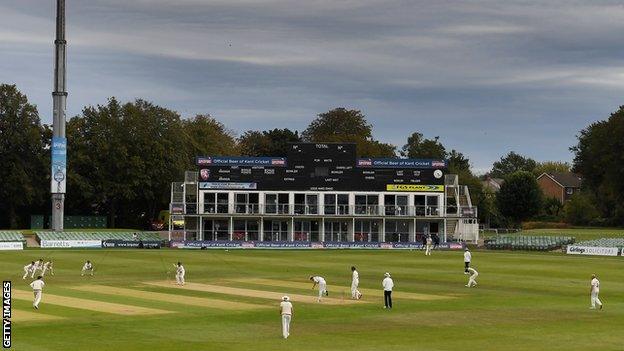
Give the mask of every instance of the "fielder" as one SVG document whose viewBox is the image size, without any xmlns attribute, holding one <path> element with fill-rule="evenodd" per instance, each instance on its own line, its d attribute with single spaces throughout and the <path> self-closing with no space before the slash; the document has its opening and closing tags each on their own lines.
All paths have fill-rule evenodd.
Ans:
<svg viewBox="0 0 624 351">
<path fill-rule="evenodd" d="M 358 289 L 359 283 L 359 274 L 355 266 L 351 266 L 352 274 L 352 278 L 351 289 L 352 299 L 361 299 L 362 295 Z"/>
<path fill-rule="evenodd" d="M 38 275 L 37 280 L 33 281 L 30 285 L 33 290 L 34 296 L 33 307 L 36 309 L 40 308 L 38 306 L 41 300 L 42 294 L 42 290 L 45 284 L 43 281 L 43 277 Z"/>
<path fill-rule="evenodd" d="M 323 295 L 328 296 L 328 292 L 326 286 L 326 282 L 324 278 L 319 276 L 310 276 L 310 280 L 314 282 L 312 289 L 314 289 L 318 283 L 319 290 L 318 299 L 317 301 L 320 302 Z"/>
<path fill-rule="evenodd" d="M 177 262 L 177 266 L 175 263 L 174 266 L 175 268 L 176 266 L 176 281 L 177 285 L 179 285 L 183 286 L 185 283 L 185 278 L 184 280 L 185 274 L 185 269 L 181 263 L 182 262 Z"/>
<path fill-rule="evenodd" d="M 49 271 L 51 275 L 54 275 L 53 264 L 52 260 L 48 261 L 43 264 L 42 273 L 41 275 L 44 276 L 47 271 Z"/>
<path fill-rule="evenodd" d="M 280 313 L 282 320 L 282 328 L 283 338 L 286 339 L 288 338 L 290 329 L 290 324 L 294 309 L 290 301 L 288 296 L 283 296 L 282 301 L 280 304 Z"/>
<path fill-rule="evenodd" d="M 31 261 L 31 263 L 23 267 L 24 271 L 23 279 L 26 279 L 27 276 L 33 272 L 34 272 L 35 262 L 33 261 Z"/>
<path fill-rule="evenodd" d="M 87 260 L 83 266 L 81 273 L 81 276 L 84 276 L 85 272 L 90 272 L 90 275 L 93 276 L 94 268 L 92 263 L 88 260 Z"/>
<path fill-rule="evenodd" d="M 603 305 L 598 296 L 599 294 L 600 287 L 600 283 L 598 279 L 597 278 L 596 274 L 592 274 L 592 278 L 590 283 L 590 287 L 591 305 L 590 309 L 596 309 L 596 303 L 599 307 L 599 309 L 603 309 Z"/>
<path fill-rule="evenodd" d="M 39 260 L 34 262 L 34 266 L 31 273 L 31 278 L 34 278 L 35 273 L 38 271 L 42 270 L 43 266 L 43 259 L 39 259 Z"/>
<path fill-rule="evenodd" d="M 476 270 L 471 267 L 467 269 L 470 275 L 469 280 L 467 285 L 464 286 L 468 287 L 476 287 L 477 284 L 476 279 L 477 278 L 479 274 Z"/>
<path fill-rule="evenodd" d="M 426 250 L 425 255 L 431 255 L 432 247 L 432 239 L 430 235 L 428 235 L 426 239 Z"/>
<path fill-rule="evenodd" d="M 468 248 L 467 247 L 465 248 L 464 257 L 465 269 L 464 274 L 470 274 L 468 270 L 470 266 L 471 262 L 471 254 Z"/>
</svg>

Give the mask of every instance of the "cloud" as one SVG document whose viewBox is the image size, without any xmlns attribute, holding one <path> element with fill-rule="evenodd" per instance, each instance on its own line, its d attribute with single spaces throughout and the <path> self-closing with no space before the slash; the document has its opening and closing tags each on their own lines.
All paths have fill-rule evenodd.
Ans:
<svg viewBox="0 0 624 351">
<path fill-rule="evenodd" d="M 69 113 L 75 116 L 84 105 L 102 103 L 111 95 L 128 101 L 140 96 L 179 111 L 183 116 L 209 112 L 240 134 L 250 128 L 265 129 L 285 126 L 302 130 L 316 114 L 340 105 L 361 109 L 373 124 L 378 138 L 401 146 L 410 132 L 419 130 L 427 136 L 439 135 L 446 144 L 467 154 L 476 168 L 483 169 L 511 149 L 538 159 L 569 160 L 575 134 L 593 120 L 604 118 L 620 104 L 624 87 L 624 38 L 624 7 L 616 1 L 455 1 L 359 0 L 337 1 L 173 0 L 92 0 L 67 3 Z M 5 56 L 0 61 L 0 81 L 16 83 L 38 106 L 44 119 L 49 118 L 55 9 L 52 1 L 23 0 L 0 3 L 0 49 Z"/>
</svg>

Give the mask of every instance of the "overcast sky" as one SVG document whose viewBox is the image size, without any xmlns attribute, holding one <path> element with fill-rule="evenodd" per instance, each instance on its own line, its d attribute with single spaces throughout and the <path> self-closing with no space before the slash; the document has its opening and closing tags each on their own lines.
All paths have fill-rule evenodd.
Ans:
<svg viewBox="0 0 624 351">
<path fill-rule="evenodd" d="M 373 125 L 376 139 L 402 146 L 410 132 L 419 131 L 428 137 L 439 136 L 445 145 L 467 154 L 477 172 L 490 168 L 493 161 L 512 150 L 539 160 L 572 160 L 568 148 L 575 144 L 575 135 L 593 121 L 606 118 L 624 102 L 624 10 L 623 1 L 457 1 L 435 0 L 424 1 L 318 0 L 292 1 L 222 0 L 67 0 L 68 78 L 68 117 L 78 114 L 85 105 L 103 104 L 110 95 L 125 101 L 140 97 L 177 111 L 184 117 L 207 112 L 238 134 L 250 129 L 290 128 L 302 131 L 317 114 L 339 106 L 362 110 Z M 13 83 L 38 106 L 43 121 L 50 124 L 55 0 L 1 0 L 0 5 L 0 83 Z"/>
</svg>

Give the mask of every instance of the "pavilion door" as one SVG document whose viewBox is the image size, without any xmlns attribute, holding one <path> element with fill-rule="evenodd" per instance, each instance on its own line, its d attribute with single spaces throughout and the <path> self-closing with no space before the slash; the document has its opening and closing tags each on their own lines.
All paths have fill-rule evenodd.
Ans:
<svg viewBox="0 0 624 351">
<path fill-rule="evenodd" d="M 337 241 L 335 242 L 344 241 L 348 241 L 348 223 L 344 221 L 325 221 L 325 241 Z"/>
<path fill-rule="evenodd" d="M 264 241 L 288 241 L 288 222 L 281 220 L 271 220 L 269 221 L 265 221 L 265 226 Z"/>
</svg>

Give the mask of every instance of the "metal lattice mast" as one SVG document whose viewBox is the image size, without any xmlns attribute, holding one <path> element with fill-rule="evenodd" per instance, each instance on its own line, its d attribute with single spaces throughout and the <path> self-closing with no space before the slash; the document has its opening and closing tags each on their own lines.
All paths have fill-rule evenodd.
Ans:
<svg viewBox="0 0 624 351">
<path fill-rule="evenodd" d="M 52 154 L 51 192 L 52 210 L 51 226 L 54 231 L 63 231 L 65 189 L 66 177 L 66 145 L 65 126 L 66 116 L 65 116 L 67 92 L 66 91 L 66 51 L 65 28 L 65 0 L 57 0 L 56 34 L 55 45 L 54 79 L 53 104 L 53 137 L 51 150 Z"/>
</svg>

